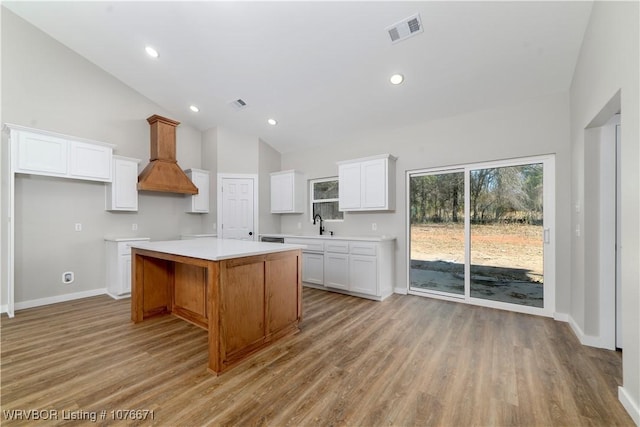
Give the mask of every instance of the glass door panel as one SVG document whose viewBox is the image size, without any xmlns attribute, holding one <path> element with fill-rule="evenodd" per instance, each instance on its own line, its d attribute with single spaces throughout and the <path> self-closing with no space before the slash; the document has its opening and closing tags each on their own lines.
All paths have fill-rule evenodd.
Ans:
<svg viewBox="0 0 640 427">
<path fill-rule="evenodd" d="M 542 308 L 544 304 L 543 286 L 544 282 L 543 267 L 543 248 L 544 244 L 543 219 L 543 163 L 534 163 L 524 165 L 478 169 L 470 169 L 470 210 L 470 297 Z"/>
<path fill-rule="evenodd" d="M 410 223 L 410 265 L 409 272 L 411 289 L 415 291 L 426 291 L 457 296 L 465 296 L 465 237 L 464 214 L 464 171 L 450 171 L 425 174 L 409 175 Z"/>
</svg>

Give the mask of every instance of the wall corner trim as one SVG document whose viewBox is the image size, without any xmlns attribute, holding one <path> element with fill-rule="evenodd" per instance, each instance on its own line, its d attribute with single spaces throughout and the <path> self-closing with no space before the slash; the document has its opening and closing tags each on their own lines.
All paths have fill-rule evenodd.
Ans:
<svg viewBox="0 0 640 427">
<path fill-rule="evenodd" d="M 635 403 L 631 397 L 623 386 L 618 386 L 618 398 L 622 405 L 632 418 L 636 425 L 640 426 L 640 408 L 637 401 Z"/>
</svg>

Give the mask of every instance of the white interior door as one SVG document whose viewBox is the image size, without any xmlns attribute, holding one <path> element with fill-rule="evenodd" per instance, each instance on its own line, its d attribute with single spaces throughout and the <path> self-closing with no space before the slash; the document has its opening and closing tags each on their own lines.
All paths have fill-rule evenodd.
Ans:
<svg viewBox="0 0 640 427">
<path fill-rule="evenodd" d="M 222 212 L 220 234 L 222 238 L 246 240 L 256 240 L 255 225 L 255 180 L 252 178 L 223 178 L 221 190 L 221 214 Z"/>
</svg>

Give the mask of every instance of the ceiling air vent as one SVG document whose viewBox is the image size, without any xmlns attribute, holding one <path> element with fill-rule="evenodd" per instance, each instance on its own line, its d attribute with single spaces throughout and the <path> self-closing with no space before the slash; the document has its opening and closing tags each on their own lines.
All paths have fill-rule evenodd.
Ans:
<svg viewBox="0 0 640 427">
<path fill-rule="evenodd" d="M 391 26 L 386 28 L 389 35 L 392 43 L 396 43 L 423 32 L 423 28 L 419 14 L 416 14 L 401 21 Z"/>
<path fill-rule="evenodd" d="M 230 104 L 234 109 L 238 110 L 243 109 L 247 107 L 247 103 L 243 100 L 239 98 L 230 103 Z"/>
</svg>

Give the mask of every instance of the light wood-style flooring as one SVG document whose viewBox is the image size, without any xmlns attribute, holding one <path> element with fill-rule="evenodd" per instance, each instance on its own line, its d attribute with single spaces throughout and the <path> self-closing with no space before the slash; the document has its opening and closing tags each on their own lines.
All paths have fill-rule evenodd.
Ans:
<svg viewBox="0 0 640 427">
<path fill-rule="evenodd" d="M 591 426 L 634 425 L 616 398 L 621 376 L 621 353 L 581 346 L 567 324 L 550 319 L 412 296 L 393 295 L 382 303 L 305 288 L 301 332 L 259 353 L 217 378 L 207 372 L 207 332 L 173 316 L 158 317 L 135 325 L 130 322 L 130 300 L 115 301 L 103 296 L 20 311 L 15 318 L 1 320 L 1 410 L 53 409 L 59 411 L 108 411 L 106 419 L 97 423 L 58 419 L 60 425 L 112 425 L 110 410 L 143 409 L 154 411 L 154 420 L 134 423 L 138 425 L 217 425 L 326 426 L 330 425 L 393 426 Z M 1 425 L 51 425 L 55 422 L 8 422 L 3 411 Z"/>
</svg>

